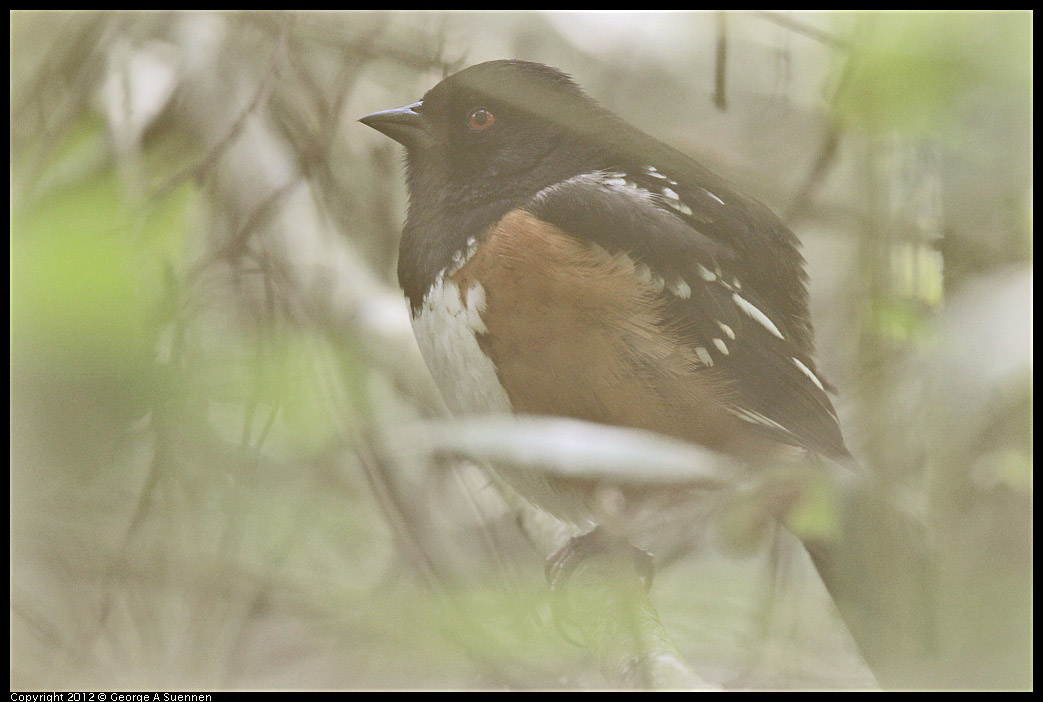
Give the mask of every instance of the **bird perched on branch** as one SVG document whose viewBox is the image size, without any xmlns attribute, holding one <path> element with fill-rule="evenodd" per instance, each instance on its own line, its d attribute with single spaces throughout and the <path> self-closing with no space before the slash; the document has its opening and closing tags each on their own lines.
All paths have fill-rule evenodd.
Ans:
<svg viewBox="0 0 1043 702">
<path fill-rule="evenodd" d="M 849 456 L 825 383 L 815 365 L 803 260 L 796 237 L 771 211 L 689 157 L 635 128 L 592 99 L 565 73 L 542 64 L 505 59 L 476 65 L 446 78 L 413 104 L 364 116 L 361 121 L 406 147 L 409 208 L 401 242 L 398 272 L 420 349 L 450 409 L 456 414 L 519 413 L 560 416 L 654 431 L 684 439 L 749 462 L 808 453 L 839 459 Z M 590 487 L 554 477 L 513 473 L 507 479 L 524 496 L 559 517 L 585 526 L 600 521 Z"/>
</svg>

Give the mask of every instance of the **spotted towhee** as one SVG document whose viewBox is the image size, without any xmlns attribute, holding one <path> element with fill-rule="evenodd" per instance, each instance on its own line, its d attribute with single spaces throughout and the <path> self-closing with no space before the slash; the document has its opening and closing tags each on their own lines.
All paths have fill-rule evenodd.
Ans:
<svg viewBox="0 0 1043 702">
<path fill-rule="evenodd" d="M 663 432 L 749 461 L 806 452 L 839 459 L 848 455 L 826 384 L 816 369 L 802 257 L 795 236 L 771 211 L 689 157 L 638 130 L 589 97 L 563 72 L 537 63 L 505 59 L 476 65 L 446 78 L 414 104 L 365 116 L 361 121 L 406 146 L 409 204 L 397 268 L 420 349 L 450 409 L 458 414 L 519 413 L 561 416 Z M 578 514 L 574 495 L 535 488 L 532 480 L 519 491 L 551 512 L 568 519 Z"/>
</svg>

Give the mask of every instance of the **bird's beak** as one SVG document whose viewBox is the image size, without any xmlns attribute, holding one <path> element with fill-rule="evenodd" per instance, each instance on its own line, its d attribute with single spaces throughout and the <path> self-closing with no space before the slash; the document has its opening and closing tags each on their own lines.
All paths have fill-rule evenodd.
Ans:
<svg viewBox="0 0 1043 702">
<path fill-rule="evenodd" d="M 409 149 L 422 148 L 431 142 L 432 138 L 429 120 L 419 111 L 423 102 L 417 102 L 403 107 L 376 112 L 362 117 L 358 121 L 384 134 Z"/>
</svg>

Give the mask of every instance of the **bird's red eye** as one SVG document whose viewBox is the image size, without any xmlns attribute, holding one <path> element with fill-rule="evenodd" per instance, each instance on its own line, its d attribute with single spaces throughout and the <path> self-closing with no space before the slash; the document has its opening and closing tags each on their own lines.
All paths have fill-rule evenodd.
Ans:
<svg viewBox="0 0 1043 702">
<path fill-rule="evenodd" d="M 495 118 L 493 113 L 483 108 L 475 109 L 469 116 L 468 121 L 468 126 L 472 129 L 478 131 L 486 129 L 493 125 Z"/>
</svg>

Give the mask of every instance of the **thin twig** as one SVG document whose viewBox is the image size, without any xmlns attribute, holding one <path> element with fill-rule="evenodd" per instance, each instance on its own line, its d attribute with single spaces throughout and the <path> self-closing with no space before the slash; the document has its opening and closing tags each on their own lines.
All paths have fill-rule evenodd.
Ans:
<svg viewBox="0 0 1043 702">
<path fill-rule="evenodd" d="M 850 44 L 848 40 L 839 37 L 834 34 L 811 25 L 773 11 L 753 11 L 753 14 L 760 16 L 764 19 L 801 35 L 835 48 L 844 50 L 848 48 Z"/>
<path fill-rule="evenodd" d="M 223 136 L 214 144 L 200 161 L 184 168 L 169 178 L 154 191 L 153 198 L 159 200 L 163 199 L 182 182 L 189 179 L 196 180 L 202 179 L 227 150 L 243 129 L 249 116 L 255 112 L 269 92 L 278 73 L 277 69 L 279 58 L 285 54 L 289 30 L 294 18 L 292 13 L 280 26 L 280 33 L 274 50 L 264 71 L 264 78 L 249 102 Z"/>
<path fill-rule="evenodd" d="M 718 31 L 716 45 L 715 78 L 714 105 L 723 112 L 727 109 L 727 49 L 728 45 L 727 34 L 727 14 L 723 11 L 717 11 L 717 27 Z"/>
</svg>

